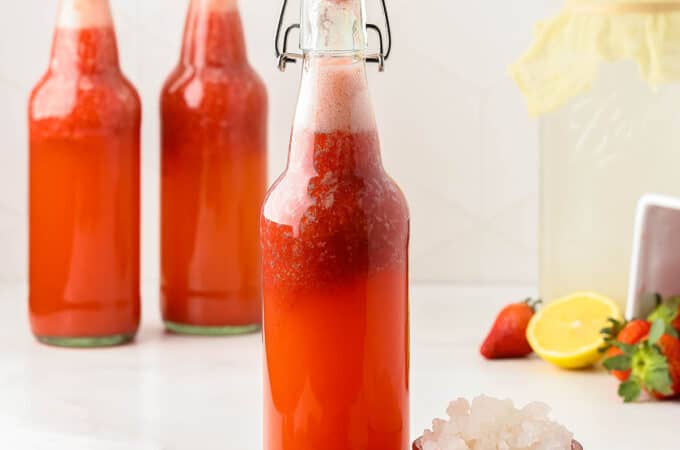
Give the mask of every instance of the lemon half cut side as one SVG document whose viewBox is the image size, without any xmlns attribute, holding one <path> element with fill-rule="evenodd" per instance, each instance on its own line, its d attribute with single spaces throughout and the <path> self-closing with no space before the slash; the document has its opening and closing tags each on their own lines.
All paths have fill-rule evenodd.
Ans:
<svg viewBox="0 0 680 450">
<path fill-rule="evenodd" d="M 557 300 L 543 307 L 531 320 L 527 329 L 527 338 L 534 351 L 543 359 L 559 367 L 567 369 L 576 369 L 588 367 L 598 362 L 602 355 L 598 350 L 604 343 L 600 330 L 607 325 L 608 318 L 621 319 L 621 314 L 618 306 L 613 300 L 597 293 L 589 292 L 579 292 Z"/>
</svg>

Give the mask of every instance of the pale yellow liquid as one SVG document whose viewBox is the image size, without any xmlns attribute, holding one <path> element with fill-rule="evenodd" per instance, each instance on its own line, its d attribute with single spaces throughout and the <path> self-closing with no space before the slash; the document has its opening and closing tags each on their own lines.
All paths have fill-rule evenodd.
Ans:
<svg viewBox="0 0 680 450">
<path fill-rule="evenodd" d="M 589 92 L 574 99 L 567 105 L 541 119 L 540 286 L 541 296 L 548 301 L 576 291 L 591 290 L 610 296 L 624 306 L 627 295 L 636 204 L 642 195 L 649 192 L 680 196 L 680 85 L 666 85 L 654 92 L 640 77 L 633 63 L 617 63 L 602 65 L 600 77 Z"/>
</svg>

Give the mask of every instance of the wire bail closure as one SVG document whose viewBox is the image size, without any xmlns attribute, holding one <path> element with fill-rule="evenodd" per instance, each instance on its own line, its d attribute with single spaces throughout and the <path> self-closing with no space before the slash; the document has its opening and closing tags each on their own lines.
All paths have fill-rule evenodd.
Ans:
<svg viewBox="0 0 680 450">
<path fill-rule="evenodd" d="M 303 54 L 288 51 L 288 42 L 291 32 L 296 29 L 300 30 L 300 23 L 295 23 L 288 26 L 283 34 L 283 39 L 282 48 L 279 47 L 288 1 L 284 0 L 282 6 L 278 22 L 275 40 L 275 53 L 279 70 L 285 71 L 288 63 L 293 63 L 304 58 Z M 385 52 L 383 33 L 379 26 L 371 23 L 366 24 L 366 28 L 372 30 L 378 35 L 379 41 L 379 53 L 366 54 L 365 61 L 371 63 L 377 63 L 381 73 L 385 70 L 385 63 L 391 54 L 392 46 L 392 42 L 391 27 L 388 12 L 386 5 L 386 0 L 380 0 L 384 16 L 387 35 L 387 48 Z"/>
</svg>

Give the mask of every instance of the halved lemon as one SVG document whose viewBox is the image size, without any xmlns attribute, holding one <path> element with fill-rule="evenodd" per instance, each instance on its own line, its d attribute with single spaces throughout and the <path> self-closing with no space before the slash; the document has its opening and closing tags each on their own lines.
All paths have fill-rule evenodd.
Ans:
<svg viewBox="0 0 680 450">
<path fill-rule="evenodd" d="M 621 315 L 617 304 L 612 300 L 597 293 L 585 292 L 579 292 L 557 300 L 544 307 L 532 317 L 527 329 L 527 338 L 534 351 L 543 359 L 561 368 L 570 369 L 584 368 L 595 364 L 602 356 L 598 350 L 603 344 L 603 339 L 599 331 L 606 326 L 608 317 L 620 319 Z"/>
</svg>

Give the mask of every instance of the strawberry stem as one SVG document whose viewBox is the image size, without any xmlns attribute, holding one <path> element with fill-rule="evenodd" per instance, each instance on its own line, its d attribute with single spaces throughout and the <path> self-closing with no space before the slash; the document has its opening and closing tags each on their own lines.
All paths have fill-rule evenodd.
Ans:
<svg viewBox="0 0 680 450">
<path fill-rule="evenodd" d="M 542 299 L 534 299 L 530 297 L 524 300 L 524 303 L 528 305 L 535 313 L 536 311 L 538 306 L 543 303 Z"/>
</svg>

